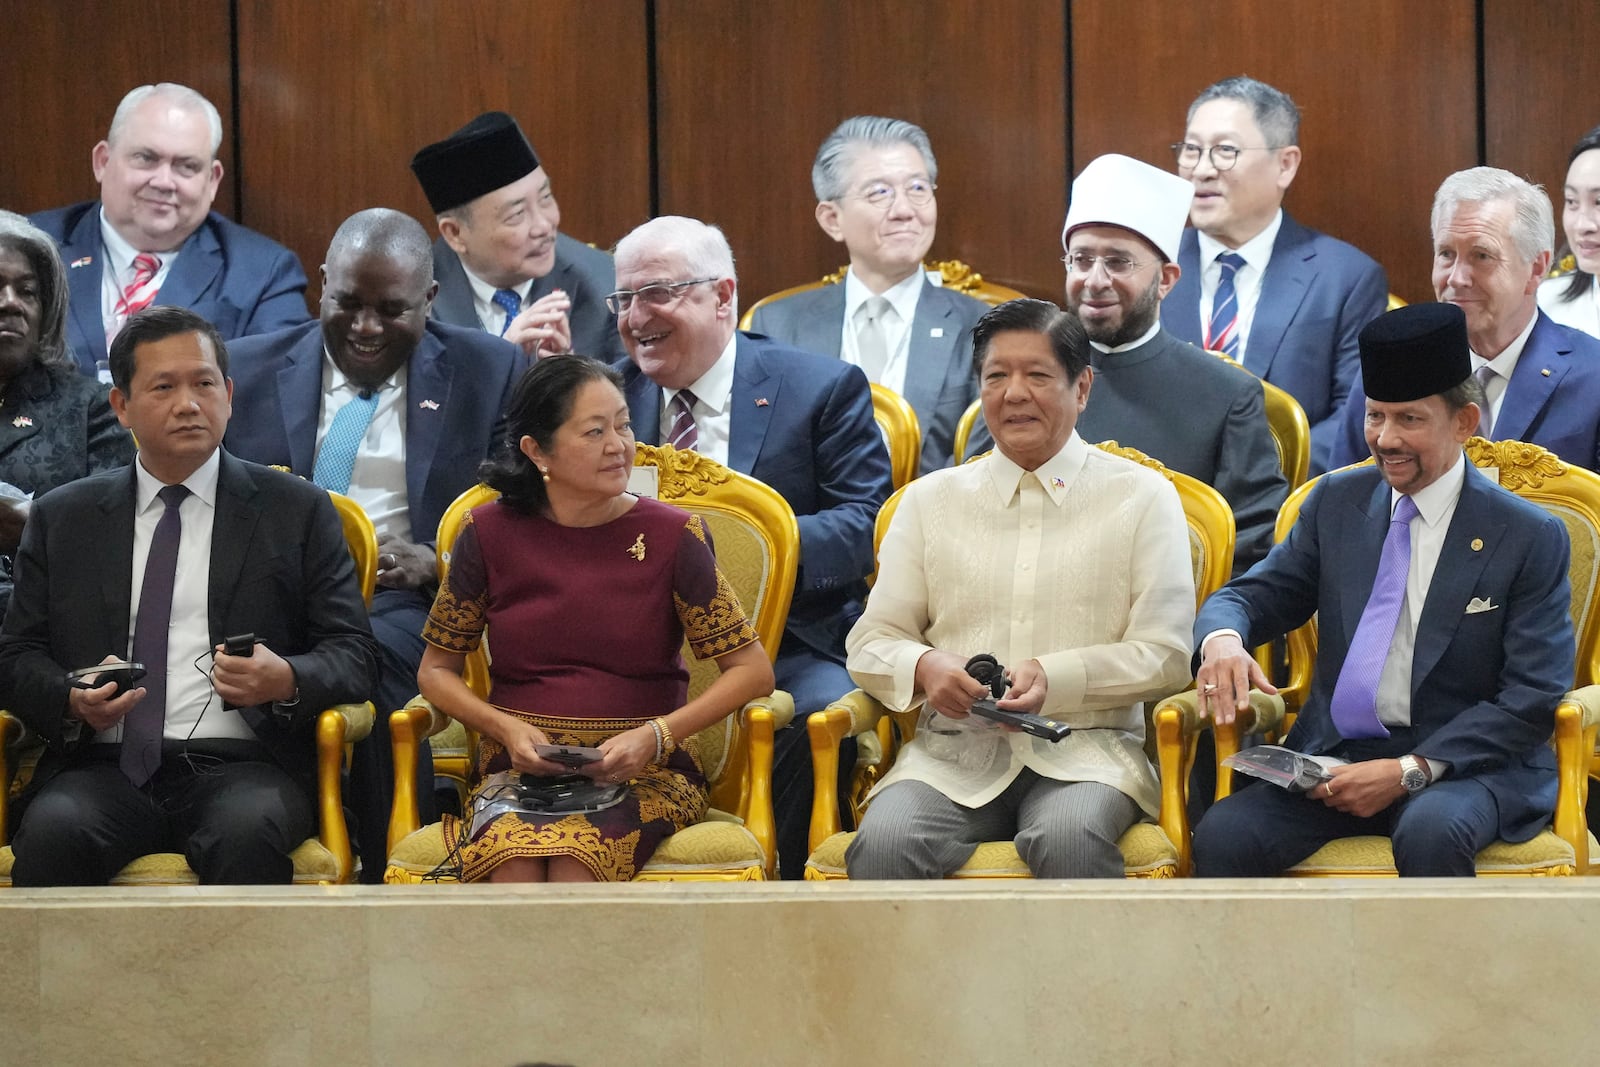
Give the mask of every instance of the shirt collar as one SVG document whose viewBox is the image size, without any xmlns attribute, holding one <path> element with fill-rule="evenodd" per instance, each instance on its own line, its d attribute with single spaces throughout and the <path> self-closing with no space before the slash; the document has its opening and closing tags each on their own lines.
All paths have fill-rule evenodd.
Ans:
<svg viewBox="0 0 1600 1067">
<path fill-rule="evenodd" d="M 1464 484 L 1465 476 L 1465 454 L 1458 451 L 1453 466 L 1433 482 L 1411 495 L 1421 517 L 1430 527 L 1436 526 L 1441 519 L 1452 511 Z M 1402 494 L 1391 489 L 1391 516 Z"/>
<path fill-rule="evenodd" d="M 924 272 L 919 268 L 906 278 L 879 294 L 873 294 L 857 275 L 852 265 L 847 271 L 845 281 L 845 321 L 853 323 L 862 305 L 875 295 L 880 295 L 887 298 L 903 322 L 909 323 L 913 318 L 925 278 Z"/>
<path fill-rule="evenodd" d="M 1101 343 L 1090 341 L 1092 347 L 1103 353 L 1116 354 L 1139 348 L 1152 340 L 1162 327 L 1159 315 L 1145 334 L 1133 341 L 1114 347 L 1109 347 Z"/>
<path fill-rule="evenodd" d="M 1053 504 L 1059 507 L 1075 479 L 1087 460 L 1089 447 L 1074 430 L 1062 448 L 1038 467 L 1033 473 Z M 1026 472 L 997 446 L 984 461 L 987 465 L 987 471 L 991 484 L 1007 508 L 1016 499 L 1019 487 Z"/>
<path fill-rule="evenodd" d="M 463 270 L 468 279 L 476 300 L 483 306 L 494 306 L 493 297 L 500 287 L 492 285 L 477 276 L 462 263 Z M 518 285 L 503 287 L 517 293 L 520 302 L 525 304 L 534 279 L 528 279 Z"/>
<path fill-rule="evenodd" d="M 1487 359 L 1476 352 L 1471 352 L 1474 371 L 1486 363 L 1493 368 L 1497 376 L 1509 381 L 1539 317 L 1539 313 L 1536 309 L 1522 330 L 1503 351 L 1491 359 Z"/>
<path fill-rule="evenodd" d="M 734 331 L 717 360 L 694 382 L 687 387 L 693 394 L 697 402 L 710 412 L 720 415 L 726 412 L 731 402 L 732 385 L 735 366 L 738 331 Z M 672 400 L 679 390 L 663 388 L 663 410 Z"/>
<path fill-rule="evenodd" d="M 214 450 L 204 463 L 181 483 L 208 507 L 214 508 L 220 467 L 220 448 Z M 140 456 L 135 464 L 137 483 L 136 514 L 142 514 L 158 501 L 158 494 L 165 484 L 147 471 Z"/>
<path fill-rule="evenodd" d="M 1232 251 L 1242 257 L 1247 265 L 1263 273 L 1270 260 L 1273 247 L 1282 223 L 1283 213 L 1280 206 L 1266 227 L 1236 249 L 1230 249 L 1209 235 L 1198 231 L 1199 262 L 1202 272 L 1211 266 L 1219 254 Z"/>
</svg>

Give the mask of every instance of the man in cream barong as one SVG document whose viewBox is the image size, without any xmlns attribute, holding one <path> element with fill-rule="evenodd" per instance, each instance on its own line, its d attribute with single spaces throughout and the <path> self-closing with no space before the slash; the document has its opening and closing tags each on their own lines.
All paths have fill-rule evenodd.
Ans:
<svg viewBox="0 0 1600 1067">
<path fill-rule="evenodd" d="M 880 547 L 878 577 L 864 613 L 849 635 L 847 667 L 856 682 L 895 711 L 922 706 L 916 734 L 877 789 L 846 859 L 850 878 L 941 878 L 962 866 L 982 841 L 1012 839 L 1035 877 L 1120 877 L 1124 871 L 1117 840 L 1135 823 L 1158 812 L 1158 782 L 1144 751 L 1143 703 L 1178 691 L 1189 681 L 1188 632 L 1195 611 L 1187 528 L 1175 490 L 1159 473 L 1089 446 L 1073 430 L 1092 386 L 1088 338 L 1078 320 L 1043 301 L 1017 300 L 991 310 L 974 329 L 981 404 L 997 448 L 976 462 L 930 474 L 909 485 Z M 968 712 L 988 691 L 963 670 L 969 657 L 988 651 L 1006 665 L 1013 685 L 999 707 L 1043 715 L 1073 727 L 1058 744 L 1010 730 Z"/>
</svg>

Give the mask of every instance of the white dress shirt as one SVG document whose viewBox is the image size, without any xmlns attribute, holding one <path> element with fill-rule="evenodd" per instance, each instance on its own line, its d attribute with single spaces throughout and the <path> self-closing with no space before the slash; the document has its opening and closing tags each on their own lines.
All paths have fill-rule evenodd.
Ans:
<svg viewBox="0 0 1600 1067">
<path fill-rule="evenodd" d="M 728 462 L 733 382 L 738 332 L 734 331 L 716 362 L 697 380 L 688 387 L 695 399 L 690 409 L 696 423 L 697 439 L 696 452 L 726 466 Z M 669 442 L 674 416 L 671 403 L 678 391 L 663 388 L 658 441 Z"/>
<path fill-rule="evenodd" d="M 1495 374 L 1489 378 L 1485 390 L 1493 420 L 1497 420 L 1510 379 L 1537 321 L 1537 314 L 1530 316 L 1528 322 L 1516 338 L 1493 359 L 1486 359 L 1475 351 L 1470 354 L 1474 371 L 1487 364 L 1493 368 Z"/>
<path fill-rule="evenodd" d="M 463 264 L 463 268 L 473 293 L 475 310 L 481 325 L 490 334 L 497 337 L 503 336 L 507 322 L 505 309 L 493 302 L 493 296 L 499 288 L 481 279 Z M 526 307 L 529 294 L 535 280 L 529 279 L 516 286 L 505 287 L 518 294 L 520 308 Z"/>
<path fill-rule="evenodd" d="M 852 268 L 847 271 L 845 281 L 845 310 L 842 327 L 840 355 L 844 362 L 861 367 L 858 345 L 858 333 L 864 320 L 863 305 L 875 295 L 881 295 L 889 301 L 891 308 L 882 321 L 888 359 L 882 374 L 875 382 L 903 395 L 907 376 L 909 343 L 913 319 L 924 285 L 924 273 L 919 269 L 881 294 L 873 294 Z"/>
<path fill-rule="evenodd" d="M 226 709 L 211 687 L 210 677 L 212 645 L 208 619 L 211 549 L 220 462 L 220 449 L 183 482 L 191 493 L 179 506 L 181 529 L 174 581 L 167 655 L 167 702 L 163 738 L 178 741 L 193 737 L 255 740 L 255 734 L 236 709 Z M 126 654 L 131 657 L 144 575 L 155 529 L 166 507 L 158 495 L 164 484 L 149 473 L 140 461 L 135 463 L 137 482 Z M 120 742 L 123 728 L 121 722 L 95 735 L 96 742 Z"/>
<path fill-rule="evenodd" d="M 1265 271 L 1270 261 L 1274 244 L 1284 216 L 1280 208 L 1266 228 L 1236 249 L 1230 249 L 1205 233 L 1197 231 L 1201 269 L 1200 321 L 1203 334 L 1209 322 L 1223 268 L 1216 262 L 1217 256 L 1232 251 L 1246 261 L 1235 273 L 1234 282 L 1238 312 L 1236 333 L 1239 339 L 1238 360 L 1243 364 L 1254 313 L 1258 303 Z"/>
<path fill-rule="evenodd" d="M 926 699 L 915 687 L 915 666 L 924 653 L 937 648 L 965 657 L 989 651 L 1008 667 L 1037 658 L 1049 681 L 1042 715 L 1072 725 L 1073 734 L 1058 743 L 1004 730 L 982 718 L 950 719 L 923 707 L 915 735 L 878 788 L 905 779 L 925 782 L 962 806 L 978 807 L 996 798 L 1026 767 L 1057 781 L 1097 781 L 1126 793 L 1152 818 L 1160 808 L 1157 778 L 1144 752 L 1144 702 L 1180 691 L 1189 680 L 1189 645 L 1195 596 L 1186 522 L 1172 484 L 1152 470 L 1088 446 L 1074 433 L 1060 452 L 1033 472 L 1024 471 L 997 449 L 973 463 L 929 473 L 908 487 L 881 545 L 879 574 L 863 615 L 847 637 L 847 667 L 856 682 L 892 710 L 911 710 Z"/>
<path fill-rule="evenodd" d="M 390 538 L 412 541 L 406 479 L 405 382 L 406 367 L 402 366 L 377 388 L 378 403 L 356 455 L 347 495 L 361 506 L 374 525 L 379 542 Z M 317 435 L 318 454 L 338 411 L 362 391 L 341 372 L 324 351 L 322 400 Z M 433 530 L 424 535 L 431 539 Z"/>
</svg>

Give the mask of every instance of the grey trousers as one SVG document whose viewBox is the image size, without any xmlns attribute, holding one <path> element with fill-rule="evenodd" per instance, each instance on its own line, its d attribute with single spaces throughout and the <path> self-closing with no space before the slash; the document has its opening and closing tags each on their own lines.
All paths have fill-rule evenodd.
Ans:
<svg viewBox="0 0 1600 1067">
<path fill-rule="evenodd" d="M 845 856 L 849 879 L 941 879 L 960 868 L 982 842 L 1014 839 L 1019 854 L 1036 878 L 1122 877 L 1125 869 L 1117 841 L 1142 815 L 1135 801 L 1115 788 L 1094 782 L 1058 782 L 1025 768 L 999 797 L 976 810 L 954 802 L 926 783 L 908 780 L 891 784 L 874 798 Z"/>
</svg>

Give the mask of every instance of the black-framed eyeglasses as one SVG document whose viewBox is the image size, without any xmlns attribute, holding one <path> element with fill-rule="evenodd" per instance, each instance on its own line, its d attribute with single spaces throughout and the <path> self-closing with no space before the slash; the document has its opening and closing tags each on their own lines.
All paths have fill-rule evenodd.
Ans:
<svg viewBox="0 0 1600 1067">
<path fill-rule="evenodd" d="M 1069 273 L 1086 275 L 1091 274 L 1097 264 L 1102 265 L 1109 276 L 1121 278 L 1130 275 L 1146 264 L 1142 261 L 1138 261 L 1126 256 L 1118 255 L 1097 256 L 1081 251 L 1067 254 L 1062 260 Z"/>
<path fill-rule="evenodd" d="M 1191 169 L 1197 166 L 1203 154 L 1208 156 L 1213 167 L 1220 172 L 1232 169 L 1236 164 L 1241 153 L 1247 151 L 1274 151 L 1279 146 L 1263 146 L 1241 147 L 1224 143 L 1213 145 L 1208 151 L 1203 146 L 1188 142 L 1178 142 L 1169 146 L 1175 154 L 1178 166 L 1183 169 Z"/>
<path fill-rule="evenodd" d="M 875 182 L 863 189 L 848 196 L 864 201 L 872 207 L 887 210 L 892 204 L 897 194 L 903 195 L 908 203 L 916 207 L 925 206 L 932 201 L 937 185 L 930 180 L 923 178 L 914 178 L 899 186 L 893 185 L 887 182 Z"/>
<path fill-rule="evenodd" d="M 636 298 L 651 307 L 664 307 L 678 300 L 689 287 L 699 284 L 720 281 L 718 277 L 713 276 L 668 283 L 656 283 L 644 286 L 636 290 L 619 290 L 605 296 L 605 304 L 609 311 L 618 315 L 626 313 Z"/>
</svg>

